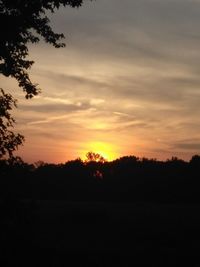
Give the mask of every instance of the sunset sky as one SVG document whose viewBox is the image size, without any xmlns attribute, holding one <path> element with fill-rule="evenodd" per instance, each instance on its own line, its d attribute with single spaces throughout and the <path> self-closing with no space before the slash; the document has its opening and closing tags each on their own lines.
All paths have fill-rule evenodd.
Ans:
<svg viewBox="0 0 200 267">
<path fill-rule="evenodd" d="M 161 159 L 166 159 L 175 156 L 187 160 L 194 154 L 200 154 L 200 0 L 96 0 L 92 2 L 86 1 L 81 9 L 63 8 L 56 12 L 51 18 L 51 25 L 56 32 L 63 32 L 65 36 L 66 48 L 56 49 L 43 42 L 30 46 L 30 56 L 35 62 L 30 72 L 31 80 L 37 83 L 42 90 L 41 94 L 33 99 L 25 100 L 23 92 L 19 89 L 15 80 L 1 77 L 1 87 L 10 92 L 18 99 L 18 109 L 13 112 L 17 122 L 16 130 L 25 136 L 26 142 L 16 153 L 26 161 L 33 162 L 40 160 L 47 162 L 62 162 L 84 156 L 89 151 L 98 152 L 110 160 L 123 156 L 128 155 Z"/>
</svg>

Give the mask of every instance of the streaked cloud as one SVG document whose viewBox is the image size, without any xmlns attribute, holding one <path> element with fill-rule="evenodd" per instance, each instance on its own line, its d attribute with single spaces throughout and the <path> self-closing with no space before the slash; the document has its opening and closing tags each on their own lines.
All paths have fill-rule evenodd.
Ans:
<svg viewBox="0 0 200 267">
<path fill-rule="evenodd" d="M 19 100 L 19 108 L 16 114 L 18 123 L 18 129 L 25 134 L 27 140 L 23 149 L 18 152 L 29 160 L 37 160 L 38 155 L 35 151 L 41 150 L 40 159 L 51 161 L 64 161 L 70 158 L 74 158 L 87 149 L 85 144 L 94 143 L 111 143 L 119 155 L 134 154 L 138 156 L 148 156 L 160 158 L 169 158 L 174 154 L 189 160 L 193 153 L 199 153 L 200 127 L 200 109 L 199 105 L 200 89 L 200 1 L 190 0 L 142 0 L 138 1 L 126 0 L 99 0 L 92 2 L 88 1 L 80 10 L 68 9 L 61 9 L 52 16 L 52 25 L 56 31 L 65 33 L 67 46 L 63 49 L 55 49 L 43 43 L 38 46 L 30 46 L 30 57 L 36 62 L 31 72 L 32 79 L 38 83 L 42 89 L 42 94 L 30 101 L 25 100 L 22 93 L 15 93 Z M 6 88 L 15 88 L 16 84 L 13 81 L 2 79 Z"/>
<path fill-rule="evenodd" d="M 197 150 L 199 154 L 200 152 L 200 142 L 196 143 L 180 143 L 174 146 L 177 148 L 185 150 L 194 151 L 196 152 Z"/>
</svg>

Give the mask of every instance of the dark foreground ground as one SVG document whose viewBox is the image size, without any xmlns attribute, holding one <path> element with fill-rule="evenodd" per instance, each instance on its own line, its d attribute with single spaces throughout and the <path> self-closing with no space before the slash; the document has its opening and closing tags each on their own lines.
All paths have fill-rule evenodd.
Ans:
<svg viewBox="0 0 200 267">
<path fill-rule="evenodd" d="M 5 203 L 1 202 L 1 228 L 0 232 L 1 236 L 1 266 L 79 266 L 96 267 L 120 266 L 124 267 L 129 266 L 200 266 L 200 205 L 196 204 L 164 204 L 141 202 L 136 203 L 104 202 L 81 202 L 33 200 L 10 200 Z"/>
</svg>

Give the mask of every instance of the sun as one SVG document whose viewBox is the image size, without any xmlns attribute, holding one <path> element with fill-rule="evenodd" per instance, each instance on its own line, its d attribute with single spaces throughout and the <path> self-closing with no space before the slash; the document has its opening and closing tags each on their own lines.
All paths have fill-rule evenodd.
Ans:
<svg viewBox="0 0 200 267">
<path fill-rule="evenodd" d="M 116 153 L 113 145 L 108 143 L 102 142 L 90 142 L 84 145 L 85 149 L 81 152 L 81 157 L 84 161 L 86 158 L 86 156 L 87 152 L 91 151 L 92 152 L 97 153 L 104 157 L 107 161 L 111 161 L 117 158 L 117 153 Z"/>
</svg>

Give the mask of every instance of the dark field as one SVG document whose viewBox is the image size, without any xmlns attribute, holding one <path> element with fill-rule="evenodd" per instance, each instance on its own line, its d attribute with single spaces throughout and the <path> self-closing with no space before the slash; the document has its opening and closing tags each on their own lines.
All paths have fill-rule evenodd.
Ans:
<svg viewBox="0 0 200 267">
<path fill-rule="evenodd" d="M 9 226 L 4 227 L 4 252 L 2 256 L 2 266 L 116 266 L 181 266 L 185 265 L 192 266 L 200 266 L 199 248 L 200 234 L 199 226 L 200 226 L 199 205 L 186 205 L 142 203 L 79 202 L 57 201 L 38 201 L 34 203 L 27 201 L 21 201 L 16 208 L 17 217 L 10 218 Z M 24 219 L 30 215 L 30 207 L 32 207 L 31 218 Z"/>
<path fill-rule="evenodd" d="M 94 162 L 84 163 L 78 160 L 61 165 L 51 165 L 45 164 L 35 168 L 29 165 L 19 162 L 10 165 L 4 162 L 0 167 L 0 189 L 1 227 L 0 231 L 1 245 L 0 266 L 77 266 L 90 267 L 163 266 L 186 266 L 195 267 L 200 266 L 200 182 L 199 178 L 200 166 L 200 157 L 196 156 L 188 163 L 175 158 L 166 162 L 128 157 L 109 163 L 102 163 Z"/>
</svg>

